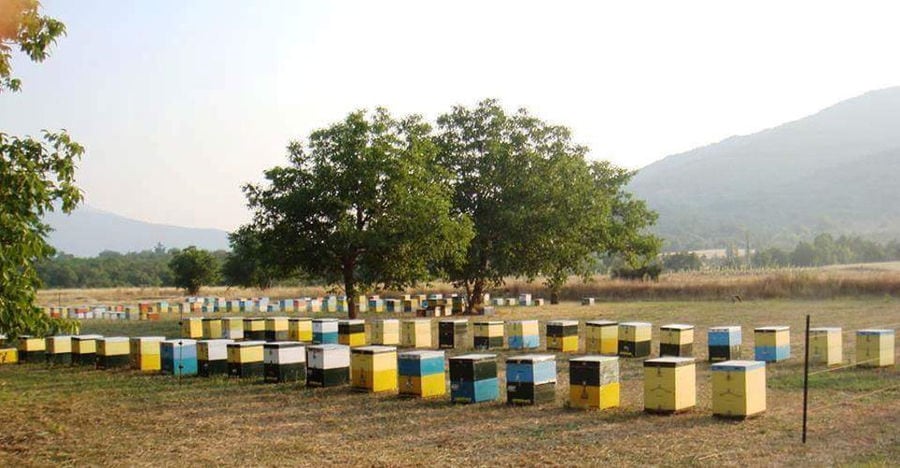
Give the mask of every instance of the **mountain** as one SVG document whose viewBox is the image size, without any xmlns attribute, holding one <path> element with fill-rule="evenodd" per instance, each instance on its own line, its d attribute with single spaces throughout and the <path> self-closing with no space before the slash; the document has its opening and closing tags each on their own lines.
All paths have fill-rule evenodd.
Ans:
<svg viewBox="0 0 900 468">
<path fill-rule="evenodd" d="M 790 246 L 817 233 L 854 234 L 880 240 L 900 238 L 900 121 L 900 86 L 872 92 L 844 101 L 805 118 L 750 135 L 732 137 L 718 143 L 667 157 L 640 170 L 628 188 L 660 214 L 655 231 L 665 238 L 668 250 L 721 247 L 731 243 L 742 245 L 748 239 L 757 246 Z"/>
<path fill-rule="evenodd" d="M 48 213 L 44 219 L 53 229 L 49 241 L 57 250 L 82 257 L 93 256 L 105 250 L 117 251 L 123 253 L 151 249 L 159 243 L 168 248 L 182 248 L 192 245 L 209 250 L 228 249 L 227 232 L 216 229 L 205 229 L 181 227 L 143 222 L 100 210 L 87 206 L 83 206 L 68 215 L 57 212 Z"/>
</svg>

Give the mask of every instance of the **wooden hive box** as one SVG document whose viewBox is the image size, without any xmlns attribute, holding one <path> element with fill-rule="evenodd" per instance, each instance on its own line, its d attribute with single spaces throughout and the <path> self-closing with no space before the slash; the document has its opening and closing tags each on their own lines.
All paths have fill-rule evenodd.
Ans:
<svg viewBox="0 0 900 468">
<path fill-rule="evenodd" d="M 819 327 L 810 329 L 810 361 L 817 364 L 823 364 L 827 366 L 839 365 L 843 362 L 842 349 L 842 329 L 838 327 Z"/>
<path fill-rule="evenodd" d="M 72 358 L 73 364 L 92 366 L 96 365 L 97 340 L 102 339 L 102 335 L 91 334 L 85 335 L 77 335 L 72 337 Z"/>
<path fill-rule="evenodd" d="M 464 312 L 466 304 L 466 300 L 464 296 L 455 295 L 451 297 L 451 312 L 454 314 L 461 314 Z"/>
<path fill-rule="evenodd" d="M 474 333 L 473 334 L 473 345 L 475 349 L 487 350 L 503 348 L 504 334 L 504 322 L 497 320 L 478 320 L 473 322 Z"/>
<path fill-rule="evenodd" d="M 754 353 L 756 361 L 775 362 L 782 361 L 790 358 L 790 339 L 788 326 L 769 326 L 756 328 L 754 332 Z"/>
<path fill-rule="evenodd" d="M 765 362 L 759 361 L 750 361 L 732 360 L 711 365 L 710 369 L 712 377 L 712 410 L 714 415 L 723 417 L 744 418 L 759 414 L 766 410 L 766 379 Z"/>
<path fill-rule="evenodd" d="M 264 339 L 267 341 L 287 341 L 289 337 L 289 326 L 287 317 L 267 317 L 265 320 L 265 328 Z"/>
<path fill-rule="evenodd" d="M 197 340 L 191 339 L 174 339 L 162 341 L 160 345 L 161 355 L 161 371 L 165 374 L 181 376 L 198 375 L 198 367 Z"/>
<path fill-rule="evenodd" d="M 520 320 L 507 322 L 508 332 L 508 347 L 511 349 L 535 349 L 540 347 L 540 337 L 539 322 L 536 320 Z"/>
<path fill-rule="evenodd" d="M 244 329 L 243 318 L 239 317 L 226 317 L 222 319 L 223 331 L 223 339 L 240 340 L 244 339 Z"/>
<path fill-rule="evenodd" d="M 7 364 L 13 364 L 18 363 L 18 350 L 15 348 L 0 348 L 0 365 Z"/>
<path fill-rule="evenodd" d="M 443 319 L 438 322 L 438 330 L 439 338 L 438 342 L 439 348 L 446 349 L 461 349 L 467 347 L 468 337 L 468 319 Z"/>
<path fill-rule="evenodd" d="M 403 305 L 401 300 L 393 299 L 386 299 L 384 300 L 386 312 L 391 313 L 397 313 L 402 312 Z"/>
<path fill-rule="evenodd" d="M 431 319 L 408 319 L 402 321 L 401 328 L 401 346 L 408 348 L 432 348 L 431 327 Z"/>
<path fill-rule="evenodd" d="M 564 352 L 577 352 L 579 347 L 578 321 L 574 320 L 556 320 L 547 322 L 546 329 L 546 334 L 547 350 L 552 350 Z"/>
<path fill-rule="evenodd" d="M 101 369 L 108 369 L 128 367 L 130 364 L 130 345 L 128 337 L 106 337 L 97 340 L 96 368 Z"/>
<path fill-rule="evenodd" d="M 727 361 L 740 359 L 742 338 L 742 330 L 740 326 L 719 326 L 708 328 L 708 348 L 709 360 L 714 362 L 719 361 Z"/>
<path fill-rule="evenodd" d="M 433 397 L 446 395 L 445 368 L 444 351 L 416 350 L 403 352 L 398 354 L 399 390 L 401 394 L 422 397 Z"/>
<path fill-rule="evenodd" d="M 857 331 L 856 348 L 856 353 L 857 363 L 863 367 L 882 367 L 893 366 L 895 361 L 895 334 L 894 330 L 886 329 L 866 329 Z"/>
<path fill-rule="evenodd" d="M 455 403 L 474 403 L 490 401 L 496 401 L 499 397 L 499 381 L 497 377 L 497 354 L 466 354 L 449 358 L 451 399 Z"/>
<path fill-rule="evenodd" d="M 42 363 L 46 362 L 46 341 L 44 338 L 40 338 L 29 335 L 20 335 L 17 342 L 18 358 L 18 363 Z"/>
<path fill-rule="evenodd" d="M 305 317 L 292 317 L 288 319 L 288 341 L 303 342 L 311 343 L 313 339 L 312 326 L 312 319 Z"/>
<path fill-rule="evenodd" d="M 555 356 L 551 354 L 531 354 L 508 357 L 506 361 L 507 404 L 531 404 L 550 403 L 555 401 L 557 376 Z"/>
<path fill-rule="evenodd" d="M 62 365 L 71 365 L 72 361 L 72 335 L 59 335 L 46 338 L 46 358 L 48 363 Z"/>
<path fill-rule="evenodd" d="M 660 356 L 689 357 L 693 355 L 694 329 L 694 325 L 676 324 L 669 324 L 660 327 Z"/>
<path fill-rule="evenodd" d="M 266 382 L 303 382 L 306 378 L 306 351 L 304 346 L 298 342 L 284 341 L 286 342 L 272 342 L 264 344 L 264 377 Z"/>
<path fill-rule="evenodd" d="M 253 341 L 236 342 L 226 344 L 228 367 L 228 375 L 241 378 L 262 378 L 264 373 L 263 356 L 263 346 L 266 342 L 259 340 Z"/>
<path fill-rule="evenodd" d="M 396 346 L 400 344 L 400 321 L 397 319 L 376 319 L 372 325 L 372 343 L 378 345 L 385 345 Z"/>
<path fill-rule="evenodd" d="M 312 332 L 313 336 L 312 342 L 315 344 L 338 344 L 338 320 L 329 318 L 312 319 Z"/>
<path fill-rule="evenodd" d="M 593 320 L 585 322 L 585 352 L 606 355 L 616 355 L 618 352 L 618 323 L 614 321 L 604 320 Z"/>
<path fill-rule="evenodd" d="M 351 319 L 349 320 L 338 320 L 338 342 L 341 344 L 353 347 L 366 345 L 365 320 Z"/>
<path fill-rule="evenodd" d="M 591 306 L 595 304 L 595 299 L 592 297 L 583 297 L 581 303 L 584 306 Z"/>
<path fill-rule="evenodd" d="M 381 313 L 385 312 L 385 302 L 383 299 L 377 298 L 370 298 L 368 301 L 368 307 L 371 312 L 377 313 Z"/>
<path fill-rule="evenodd" d="M 197 342 L 197 347 L 198 375 L 205 377 L 217 375 L 229 375 L 227 345 L 236 341 L 229 339 L 215 339 L 213 340 L 202 340 Z"/>
<path fill-rule="evenodd" d="M 604 409 L 618 407 L 620 403 L 619 358 L 615 356 L 583 356 L 569 359 L 569 377 L 570 405 L 577 408 Z"/>
<path fill-rule="evenodd" d="M 265 341 L 266 335 L 266 322 L 264 318 L 257 317 L 243 318 L 243 335 L 244 339 L 252 341 Z"/>
<path fill-rule="evenodd" d="M 645 411 L 656 413 L 669 413 L 686 411 L 696 406 L 696 370 L 694 358 L 686 357 L 663 357 L 644 361 L 644 403 Z"/>
<path fill-rule="evenodd" d="M 523 293 L 519 295 L 518 301 L 518 305 L 521 306 L 528 307 L 532 306 L 532 295 L 527 293 Z"/>
<path fill-rule="evenodd" d="M 651 332 L 652 324 L 644 322 L 624 322 L 619 324 L 618 337 L 618 355 L 625 357 L 645 357 L 650 355 L 651 349 Z"/>
<path fill-rule="evenodd" d="M 350 370 L 350 348 L 344 345 L 334 344 L 308 346 L 307 367 L 307 386 L 328 387 L 344 385 L 349 382 Z"/>
<path fill-rule="evenodd" d="M 370 392 L 396 392 L 398 388 L 398 376 L 397 347 L 374 345 L 351 348 L 351 387 L 355 390 Z"/>
<path fill-rule="evenodd" d="M 297 310 L 294 299 L 283 299 L 278 303 L 280 312 L 296 312 Z"/>
<path fill-rule="evenodd" d="M 221 339 L 224 337 L 223 324 L 223 320 L 220 318 L 215 318 L 207 317 L 202 319 L 202 336 L 206 339 Z"/>
<path fill-rule="evenodd" d="M 133 337 L 129 339 L 129 348 L 130 366 L 132 369 L 150 372 L 161 371 L 161 342 L 165 340 L 165 337 L 159 336 L 150 336 L 148 337 Z"/>
</svg>

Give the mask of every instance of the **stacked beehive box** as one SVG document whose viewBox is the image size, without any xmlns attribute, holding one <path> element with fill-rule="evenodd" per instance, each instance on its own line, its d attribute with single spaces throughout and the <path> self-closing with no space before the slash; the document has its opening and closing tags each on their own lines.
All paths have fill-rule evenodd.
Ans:
<svg viewBox="0 0 900 468">
<path fill-rule="evenodd" d="M 569 359 L 570 391 L 570 403 L 573 407 L 582 408 L 602 409 L 618 407 L 620 403 L 620 389 L 618 356 L 584 356 Z"/>
<path fill-rule="evenodd" d="M 18 343 L 17 347 L 18 353 L 18 363 L 42 363 L 46 361 L 46 342 L 44 338 L 40 338 L 29 335 L 20 335 L 18 338 Z"/>
<path fill-rule="evenodd" d="M 223 328 L 223 322 L 221 318 L 213 318 L 207 317 L 202 319 L 202 327 L 203 329 L 202 334 L 204 339 L 220 339 L 224 337 Z"/>
<path fill-rule="evenodd" d="M 895 359 L 895 334 L 894 330 L 886 329 L 865 329 L 857 331 L 856 350 L 856 358 L 859 365 L 865 367 L 885 367 L 894 365 Z"/>
<path fill-rule="evenodd" d="M 708 328 L 708 352 L 710 361 L 724 361 L 740 359 L 742 338 L 742 330 L 740 326 L 721 326 Z"/>
<path fill-rule="evenodd" d="M 478 320 L 473 322 L 474 331 L 473 338 L 473 344 L 474 348 L 483 350 L 498 349 L 503 348 L 504 332 L 504 325 L 503 321 L 489 320 Z"/>
<path fill-rule="evenodd" d="M 281 342 L 272 342 L 264 344 L 264 377 L 266 382 L 301 382 L 306 380 L 306 351 L 304 346 L 298 342 L 292 342 L 285 341 Z"/>
<path fill-rule="evenodd" d="M 265 319 L 265 340 L 274 342 L 277 341 L 287 341 L 289 338 L 289 326 L 287 317 L 269 317 Z"/>
<path fill-rule="evenodd" d="M 308 353 L 307 386 L 325 387 L 340 386 L 348 383 L 350 372 L 350 347 L 337 344 L 323 344 L 308 346 Z"/>
<path fill-rule="evenodd" d="M 228 375 L 243 378 L 262 378 L 264 373 L 263 350 L 264 341 L 255 340 L 257 341 L 249 341 L 229 343 L 226 345 L 228 366 Z"/>
<path fill-rule="evenodd" d="M 445 349 L 458 349 L 467 347 L 468 337 L 468 319 L 443 319 L 438 322 L 439 342 L 439 347 Z"/>
<path fill-rule="evenodd" d="M 618 352 L 619 356 L 628 357 L 645 357 L 650 355 L 651 349 L 651 324 L 644 322 L 625 322 L 619 324 L 618 337 Z"/>
<path fill-rule="evenodd" d="M 71 365 L 72 361 L 72 340 L 70 335 L 63 335 L 59 336 L 54 336 L 46 338 L 46 357 L 48 363 L 60 365 Z"/>
<path fill-rule="evenodd" d="M 694 325 L 676 324 L 664 325 L 660 327 L 660 356 L 689 357 L 693 355 L 694 329 Z"/>
<path fill-rule="evenodd" d="M 473 403 L 496 400 L 499 396 L 499 382 L 497 376 L 497 356 L 493 354 L 467 354 L 449 358 L 451 393 L 451 401 L 458 403 Z"/>
<path fill-rule="evenodd" d="M 14 364 L 18 362 L 18 352 L 16 348 L 10 348 L 0 348 L 0 365 L 7 364 Z"/>
<path fill-rule="evenodd" d="M 618 351 L 618 323 L 614 321 L 602 320 L 594 320 L 585 322 L 585 352 L 607 355 L 616 355 Z"/>
<path fill-rule="evenodd" d="M 107 369 L 127 367 L 130 365 L 130 349 L 129 338 L 125 337 L 106 337 L 101 339 L 97 340 L 97 358 L 96 365 L 98 369 Z"/>
<path fill-rule="evenodd" d="M 223 329 L 223 339 L 240 340 L 244 339 L 244 331 L 243 318 L 239 317 L 226 317 L 222 319 Z"/>
<path fill-rule="evenodd" d="M 383 345 L 396 346 L 400 344 L 400 321 L 396 319 L 378 319 L 373 322 L 372 327 L 372 343 L 378 345 Z"/>
<path fill-rule="evenodd" d="M 312 324 L 313 344 L 338 344 L 338 323 L 337 319 L 323 318 L 321 319 L 313 319 Z"/>
<path fill-rule="evenodd" d="M 584 306 L 593 306 L 595 303 L 595 299 L 592 297 L 583 297 L 581 303 Z"/>
<path fill-rule="evenodd" d="M 578 321 L 574 320 L 557 320 L 547 322 L 546 331 L 546 349 L 564 352 L 577 352 L 579 346 Z"/>
<path fill-rule="evenodd" d="M 536 404 L 554 402 L 555 398 L 557 377 L 555 355 L 533 354 L 508 357 L 506 361 L 507 398 L 507 404 Z"/>
<path fill-rule="evenodd" d="M 534 349 L 540 347 L 540 337 L 539 324 L 537 320 L 520 320 L 508 322 L 508 347 L 511 349 Z"/>
<path fill-rule="evenodd" d="M 399 385 L 399 390 L 401 394 L 423 397 L 443 396 L 446 392 L 444 351 L 415 350 L 400 353 L 398 357 Z"/>
<path fill-rule="evenodd" d="M 303 342 L 312 342 L 313 338 L 312 327 L 312 320 L 307 317 L 292 317 L 288 319 L 288 341 Z"/>
<path fill-rule="evenodd" d="M 193 339 L 173 339 L 164 341 L 160 343 L 161 357 L 161 371 L 165 374 L 184 376 L 197 375 L 198 371 L 198 364 L 197 341 Z"/>
<path fill-rule="evenodd" d="M 693 358 L 683 357 L 664 357 L 644 361 L 644 399 L 645 411 L 649 412 L 668 413 L 686 411 L 696 406 L 696 366 Z"/>
<path fill-rule="evenodd" d="M 102 335 L 90 334 L 85 335 L 77 335 L 72 337 L 72 352 L 73 364 L 92 366 L 96 365 L 97 340 L 102 339 Z"/>
<path fill-rule="evenodd" d="M 252 317 L 243 319 L 243 331 L 244 339 L 252 341 L 265 341 L 266 335 L 266 322 L 264 318 L 256 317 Z"/>
<path fill-rule="evenodd" d="M 351 387 L 355 390 L 371 392 L 396 392 L 398 388 L 398 374 L 397 347 L 374 345 L 351 348 Z"/>
<path fill-rule="evenodd" d="M 431 330 L 431 320 L 427 319 L 408 319 L 402 321 L 401 328 L 401 346 L 408 348 L 430 348 L 432 345 Z"/>
<path fill-rule="evenodd" d="M 766 385 L 765 362 L 759 361 L 750 361 L 732 360 L 711 365 L 710 369 L 712 376 L 712 409 L 715 416 L 744 418 L 763 413 L 766 408 Z"/>
<path fill-rule="evenodd" d="M 810 329 L 810 360 L 814 363 L 829 366 L 841 364 L 843 359 L 842 354 L 842 332 L 841 328 L 835 327 L 819 327 Z"/>
<path fill-rule="evenodd" d="M 228 339 L 216 339 L 214 340 L 202 340 L 197 342 L 198 374 L 204 377 L 208 377 L 216 375 L 225 375 L 229 374 L 227 345 L 234 342 L 234 340 Z"/>
<path fill-rule="evenodd" d="M 161 342 L 165 340 L 165 337 L 159 336 L 152 336 L 150 337 L 133 337 L 129 339 L 130 355 L 130 363 L 132 369 L 148 372 L 161 371 Z"/>
<path fill-rule="evenodd" d="M 353 347 L 366 345 L 365 322 L 366 321 L 353 319 L 351 320 L 338 320 L 338 342 L 341 344 Z"/>
<path fill-rule="evenodd" d="M 769 326 L 756 328 L 754 334 L 755 346 L 754 350 L 755 354 L 755 361 L 776 362 L 785 360 L 790 357 L 790 344 L 789 327 L 785 326 Z"/>
</svg>

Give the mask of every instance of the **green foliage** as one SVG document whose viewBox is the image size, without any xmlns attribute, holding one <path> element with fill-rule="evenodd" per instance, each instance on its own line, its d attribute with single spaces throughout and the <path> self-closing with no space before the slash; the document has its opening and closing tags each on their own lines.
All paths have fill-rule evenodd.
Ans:
<svg viewBox="0 0 900 468">
<path fill-rule="evenodd" d="M 246 185 L 245 190 L 251 208 L 255 210 L 254 230 L 260 232 L 262 241 L 279 254 L 273 259 L 285 273 L 305 272 L 330 284 L 342 284 L 353 316 L 357 289 L 403 288 L 440 273 L 439 266 L 457 264 L 471 236 L 470 223 L 464 214 L 450 215 L 450 192 L 445 183 L 447 172 L 435 163 L 436 149 L 430 135 L 430 127 L 417 116 L 396 120 L 383 108 L 371 114 L 361 111 L 352 113 L 343 121 L 312 133 L 307 145 L 293 141 L 288 148 L 290 166 L 272 168 L 265 173 L 267 185 Z"/>
<path fill-rule="evenodd" d="M 0 4 L 0 94 L 5 90 L 18 91 L 21 86 L 21 80 L 12 77 L 11 63 L 14 46 L 18 46 L 19 50 L 35 62 L 41 62 L 49 56 L 49 47 L 55 43 L 57 38 L 65 34 L 65 26 L 62 22 L 39 14 L 40 3 L 36 0 L 3 0 Z"/>
<path fill-rule="evenodd" d="M 244 226 L 229 235 L 231 251 L 227 256 L 222 267 L 222 271 L 225 281 L 228 285 L 266 289 L 272 286 L 281 275 L 279 271 L 276 253 L 270 248 L 270 244 L 263 242 L 260 233 L 256 231 L 250 226 Z"/>
<path fill-rule="evenodd" d="M 175 253 L 169 263 L 169 267 L 172 271 L 174 283 L 176 287 L 185 289 L 189 295 L 197 295 L 202 286 L 212 284 L 216 281 L 219 269 L 217 260 L 209 251 L 198 249 L 193 245 Z"/>
<path fill-rule="evenodd" d="M 895 240 L 884 244 L 879 243 L 856 236 L 841 236 L 836 239 L 829 234 L 819 234 L 812 242 L 800 241 L 792 251 L 787 251 L 774 247 L 761 250 L 754 254 L 753 261 L 754 265 L 762 267 L 783 267 L 788 266 L 807 267 L 840 264 L 863 263 L 900 260 L 900 242 Z"/>
<path fill-rule="evenodd" d="M 160 247 L 156 249 L 123 254 L 109 251 L 101 253 L 95 257 L 82 258 L 63 253 L 58 254 L 37 264 L 37 270 L 44 288 L 94 288 L 117 287 L 156 287 L 173 285 L 173 276 L 168 264 L 177 250 L 167 250 Z M 220 251 L 213 254 L 219 257 L 224 257 L 225 253 Z"/>
<path fill-rule="evenodd" d="M 670 271 L 691 271 L 700 270 L 703 266 L 702 260 L 696 253 L 683 251 L 664 255 L 661 257 L 663 269 Z"/>
</svg>

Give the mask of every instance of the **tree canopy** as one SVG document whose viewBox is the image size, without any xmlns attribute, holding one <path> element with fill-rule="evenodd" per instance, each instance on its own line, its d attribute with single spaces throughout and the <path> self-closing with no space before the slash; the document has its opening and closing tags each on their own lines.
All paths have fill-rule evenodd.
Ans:
<svg viewBox="0 0 900 468">
<path fill-rule="evenodd" d="M 179 288 L 185 289 L 189 295 L 197 295 L 201 287 L 215 282 L 218 275 L 218 267 L 216 259 L 209 251 L 198 249 L 194 246 L 190 246 L 174 254 L 169 263 L 173 276 L 174 285 Z"/>
<path fill-rule="evenodd" d="M 41 62 L 49 56 L 49 47 L 55 43 L 58 38 L 65 34 L 65 26 L 61 21 L 39 14 L 40 4 L 37 0 L 4 0 L 0 5 L 0 93 L 7 91 L 18 91 L 21 87 L 21 80 L 13 77 L 11 63 L 13 51 L 15 46 L 30 59 L 35 62 Z"/>
<path fill-rule="evenodd" d="M 269 244 L 261 240 L 261 233 L 256 231 L 250 226 L 244 226 L 229 234 L 230 250 L 222 266 L 222 273 L 227 285 L 268 289 L 281 276 L 277 257 Z"/>
</svg>

